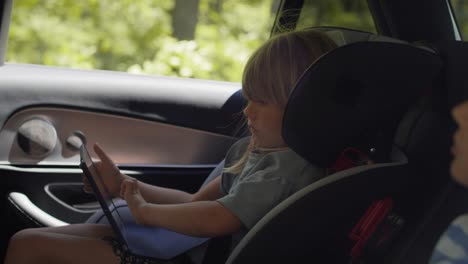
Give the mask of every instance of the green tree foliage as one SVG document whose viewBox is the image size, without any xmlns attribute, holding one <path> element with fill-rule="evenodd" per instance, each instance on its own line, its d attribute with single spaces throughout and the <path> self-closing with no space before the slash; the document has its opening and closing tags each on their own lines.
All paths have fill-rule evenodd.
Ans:
<svg viewBox="0 0 468 264">
<path fill-rule="evenodd" d="M 7 62 L 28 63 L 86 69 L 101 69 L 136 73 L 230 81 L 240 81 L 243 67 L 249 55 L 269 37 L 279 0 L 197 0 L 198 4 L 193 12 L 197 12 L 197 19 L 191 19 L 196 23 L 194 35 L 192 28 L 180 38 L 180 29 L 173 30 L 173 25 L 179 25 L 172 15 L 183 17 L 186 10 L 179 10 L 175 0 L 15 0 L 11 24 L 7 55 Z M 309 13 L 300 15 L 300 26 L 305 27 L 330 24 L 362 29 L 374 29 L 366 6 L 355 0 L 307 0 L 306 5 Z M 181 2 L 196 0 L 177 0 Z"/>
<path fill-rule="evenodd" d="M 358 29 L 370 32 L 376 32 L 373 20 L 367 5 L 367 1 L 363 0 L 342 0 L 338 1 L 322 0 L 304 0 L 304 11 L 300 14 L 297 28 L 306 28 L 312 26 L 334 26 Z"/>
<path fill-rule="evenodd" d="M 454 11 L 459 28 L 463 37 L 468 37 L 468 1 L 464 0 L 451 0 L 452 7 Z"/>
</svg>

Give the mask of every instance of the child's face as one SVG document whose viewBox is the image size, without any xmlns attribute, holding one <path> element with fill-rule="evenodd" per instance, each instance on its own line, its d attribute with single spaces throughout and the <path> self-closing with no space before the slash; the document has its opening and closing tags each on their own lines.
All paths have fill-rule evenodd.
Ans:
<svg viewBox="0 0 468 264">
<path fill-rule="evenodd" d="M 244 113 L 247 118 L 250 131 L 258 147 L 269 148 L 286 146 L 281 135 L 282 122 L 284 109 L 281 106 L 273 104 L 255 101 L 249 101 L 248 106 L 244 109 Z"/>
<path fill-rule="evenodd" d="M 458 128 L 453 137 L 453 141 L 452 152 L 454 156 L 453 160 L 451 164 L 451 173 L 454 179 L 461 184 L 468 187 L 468 101 L 455 107 L 452 112 L 453 117 L 458 125 Z"/>
</svg>

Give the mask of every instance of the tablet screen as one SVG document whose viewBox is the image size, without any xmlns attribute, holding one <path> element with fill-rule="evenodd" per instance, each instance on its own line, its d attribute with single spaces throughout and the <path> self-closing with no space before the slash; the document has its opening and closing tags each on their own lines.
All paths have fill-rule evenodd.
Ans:
<svg viewBox="0 0 468 264">
<path fill-rule="evenodd" d="M 113 198 L 105 184 L 102 178 L 85 145 L 82 145 L 80 151 L 81 161 L 80 165 L 92 188 L 97 200 L 98 200 L 108 220 L 111 225 L 117 225 L 112 228 L 119 228 L 120 233 L 123 233 L 125 227 L 122 220 L 121 216 L 119 214 L 118 210 L 112 210 L 116 207 L 113 201 Z"/>
</svg>

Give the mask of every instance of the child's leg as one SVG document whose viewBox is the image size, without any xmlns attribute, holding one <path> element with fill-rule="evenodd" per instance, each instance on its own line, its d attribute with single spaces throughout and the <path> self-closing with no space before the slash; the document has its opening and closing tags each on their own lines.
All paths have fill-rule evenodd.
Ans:
<svg viewBox="0 0 468 264">
<path fill-rule="evenodd" d="M 119 263 L 119 259 L 114 254 L 111 246 L 101 238 L 105 236 L 112 236 L 113 233 L 109 226 L 97 225 L 70 225 L 68 226 L 49 228 L 40 228 L 23 230 L 17 233 L 11 238 L 5 261 L 6 264 L 17 263 L 19 264 L 24 263 Z"/>
<path fill-rule="evenodd" d="M 109 225 L 101 224 L 72 224 L 70 225 L 55 227 L 35 228 L 22 230 L 21 232 L 28 230 L 31 230 L 27 232 L 42 232 L 62 234 L 79 236 L 83 237 L 94 238 L 101 238 L 107 236 L 114 236 L 114 233 Z"/>
</svg>

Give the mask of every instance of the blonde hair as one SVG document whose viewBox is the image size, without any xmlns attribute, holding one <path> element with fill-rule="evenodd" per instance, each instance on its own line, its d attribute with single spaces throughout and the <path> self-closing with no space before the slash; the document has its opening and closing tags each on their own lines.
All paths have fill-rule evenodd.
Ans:
<svg viewBox="0 0 468 264">
<path fill-rule="evenodd" d="M 322 55 L 336 47 L 336 43 L 324 33 L 312 30 L 297 31 L 281 33 L 272 37 L 253 53 L 247 62 L 243 72 L 242 87 L 242 93 L 245 98 L 250 101 L 261 101 L 278 105 L 284 109 L 287 103 L 290 94 L 296 82 L 305 70 L 316 60 Z M 226 172 L 237 173 L 241 172 L 250 153 L 255 147 L 255 142 L 251 140 L 243 156 L 233 165 L 225 169 Z M 278 149 L 264 149 L 264 151 L 275 151 Z"/>
</svg>

